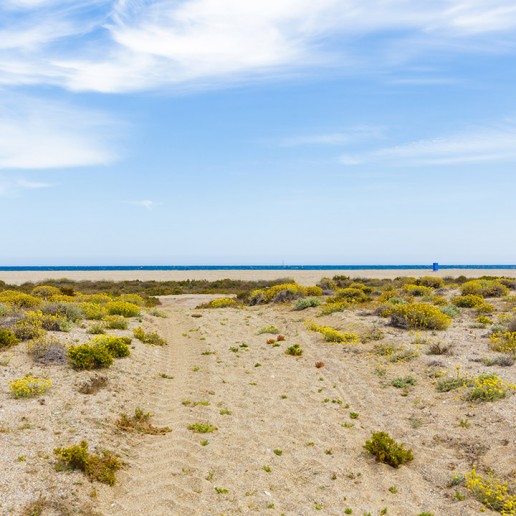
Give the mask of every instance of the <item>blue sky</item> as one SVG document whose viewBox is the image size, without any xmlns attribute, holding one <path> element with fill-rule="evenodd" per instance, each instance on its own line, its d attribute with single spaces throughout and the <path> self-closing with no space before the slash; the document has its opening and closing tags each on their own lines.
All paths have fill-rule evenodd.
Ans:
<svg viewBox="0 0 516 516">
<path fill-rule="evenodd" d="M 263 0 L 256 2 L 237 0 L 3 0 L 0 7 L 0 265 L 97 264 L 337 264 L 516 263 L 516 6 L 513 0 L 436 0 L 428 3 L 411 0 Z"/>
</svg>

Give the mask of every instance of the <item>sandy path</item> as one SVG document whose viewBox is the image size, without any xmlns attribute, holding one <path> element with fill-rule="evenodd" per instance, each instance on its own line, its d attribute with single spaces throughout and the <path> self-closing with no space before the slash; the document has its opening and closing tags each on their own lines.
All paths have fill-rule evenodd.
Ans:
<svg viewBox="0 0 516 516">
<path fill-rule="evenodd" d="M 315 309 L 296 312 L 287 306 L 260 306 L 243 309 L 195 310 L 197 305 L 215 296 L 168 296 L 161 307 L 170 317 L 153 321 L 170 343 L 166 348 L 145 347 L 128 381 L 124 410 L 131 411 L 138 406 L 155 414 L 153 424 L 170 426 L 174 432 L 159 436 L 129 436 L 120 436 L 121 449 L 126 450 L 127 468 L 121 473 L 118 487 L 103 490 L 97 509 L 105 515 L 239 515 L 243 514 L 340 515 L 349 507 L 356 514 L 383 515 L 414 516 L 426 510 L 436 515 L 467 516 L 479 509 L 472 497 L 458 501 L 449 482 L 454 472 L 466 472 L 474 464 L 484 464 L 506 474 L 511 470 L 512 449 L 508 429 L 513 425 L 516 397 L 477 408 L 460 400 L 454 393 L 437 393 L 427 370 L 431 358 L 422 353 L 416 360 L 388 365 L 385 378 L 375 374 L 379 359 L 370 353 L 374 343 L 346 346 L 324 343 L 318 335 L 307 331 L 303 320 L 315 318 Z M 397 469 L 377 463 L 362 449 L 372 430 L 385 430 L 415 450 L 415 462 Z M 468 323 L 459 321 L 441 338 L 453 343 L 457 354 L 442 359 L 443 366 L 453 371 L 456 364 L 478 375 L 479 363 L 471 360 L 486 353 L 481 330 L 468 330 L 467 340 L 457 340 Z M 409 345 L 415 335 L 388 327 L 383 320 L 350 313 L 341 313 L 317 319 L 320 323 L 358 332 L 372 324 L 380 325 L 385 333 L 384 343 Z M 417 385 L 403 396 L 390 383 L 393 378 L 410 374 L 417 376 Z M 275 347 L 266 343 L 269 334 L 259 334 L 260 328 L 275 325 L 287 338 Z M 214 425 L 218 430 L 205 434 L 192 433 L 187 427 L 195 422 Z M 284 354 L 287 347 L 299 342 L 305 353 L 298 358 Z M 509 381 L 514 381 L 512 371 L 500 371 Z M 471 428 L 461 428 L 460 420 L 470 420 Z M 313 366 L 317 360 L 327 364 L 320 370 Z M 172 380 L 160 378 L 160 372 L 175 376 Z"/>
<path fill-rule="evenodd" d="M 132 400 L 133 408 L 139 407 L 153 414 L 152 423 L 157 426 L 167 426 L 173 429 L 171 433 L 155 436 L 134 435 L 130 438 L 132 449 L 129 460 L 129 467 L 120 476 L 120 483 L 98 507 L 102 514 L 133 515 L 197 514 L 198 495 L 194 491 L 196 483 L 195 475 L 190 475 L 187 482 L 184 478 L 185 473 L 199 470 L 201 462 L 199 446 L 189 438 L 187 415 L 180 410 L 181 401 L 189 397 L 193 391 L 203 390 L 203 383 L 209 379 L 204 377 L 193 385 L 194 378 L 192 373 L 194 349 L 191 338 L 184 337 L 182 333 L 187 325 L 184 307 L 195 307 L 200 301 L 199 295 L 195 299 L 185 296 L 181 299 L 165 300 L 161 309 L 168 313 L 169 317 L 158 320 L 158 331 L 170 344 L 164 348 L 148 347 L 143 358 L 145 368 L 139 371 L 139 383 L 128 383 L 128 398 Z M 160 378 L 161 372 L 175 378 L 171 379 Z"/>
</svg>

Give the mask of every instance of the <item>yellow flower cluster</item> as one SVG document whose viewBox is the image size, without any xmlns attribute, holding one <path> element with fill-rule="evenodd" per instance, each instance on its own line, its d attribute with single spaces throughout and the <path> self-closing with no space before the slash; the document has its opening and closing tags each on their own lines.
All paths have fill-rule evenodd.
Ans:
<svg viewBox="0 0 516 516">
<path fill-rule="evenodd" d="M 312 296 L 322 296 L 322 289 L 317 286 L 312 286 L 304 287 L 295 283 L 287 283 L 283 284 L 275 285 L 266 289 L 260 289 L 250 292 L 249 301 L 251 305 L 280 301 L 291 301 L 299 297 Z"/>
<path fill-rule="evenodd" d="M 516 332 L 500 332 L 490 335 L 490 348 L 494 351 L 499 351 L 497 352 L 516 354 Z"/>
<path fill-rule="evenodd" d="M 51 380 L 45 379 L 41 379 L 29 376 L 26 377 L 10 381 L 10 393 L 17 398 L 27 398 L 36 396 L 45 392 L 50 388 L 52 384 Z"/>
<path fill-rule="evenodd" d="M 468 399 L 475 401 L 494 401 L 508 396 L 512 391 L 516 390 L 516 385 L 507 382 L 494 373 L 485 373 L 472 378 L 472 387 L 468 395 Z"/>
<path fill-rule="evenodd" d="M 239 306 L 238 302 L 234 299 L 225 297 L 227 298 L 221 298 L 215 299 L 211 301 L 204 306 L 207 308 L 218 308 L 235 307 Z"/>
<path fill-rule="evenodd" d="M 357 334 L 349 333 L 343 333 L 336 330 L 332 328 L 323 326 L 319 326 L 312 322 L 306 322 L 307 326 L 310 331 L 317 332 L 323 335 L 325 341 L 330 342 L 353 343 L 358 343 L 360 339 Z"/>
<path fill-rule="evenodd" d="M 465 475 L 465 487 L 472 491 L 476 498 L 487 507 L 492 510 L 499 512 L 503 516 L 516 516 L 516 495 L 510 492 L 507 482 L 502 482 L 493 476 L 483 477 L 477 473 L 475 469 Z"/>
</svg>

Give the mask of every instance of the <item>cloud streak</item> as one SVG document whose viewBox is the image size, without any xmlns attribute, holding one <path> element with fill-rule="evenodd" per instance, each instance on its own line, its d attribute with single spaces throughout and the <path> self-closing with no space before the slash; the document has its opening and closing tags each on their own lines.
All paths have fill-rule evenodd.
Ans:
<svg viewBox="0 0 516 516">
<path fill-rule="evenodd" d="M 379 149 L 368 153 L 360 154 L 354 156 L 344 155 L 340 157 L 340 162 L 345 165 L 357 165 L 367 163 L 379 163 L 398 166 L 430 165 L 434 166 L 445 165 L 454 165 L 496 162 L 516 162 L 516 125 L 509 123 L 499 125 L 499 126 L 467 130 L 444 137 L 421 140 Z"/>
<path fill-rule="evenodd" d="M 17 95 L 5 95 L 0 102 L 0 169 L 42 169 L 76 167 L 107 164 L 116 160 L 119 156 L 112 149 L 116 122 L 105 115 L 64 104 L 38 100 L 33 98 Z"/>
<path fill-rule="evenodd" d="M 229 0 L 7 0 L 0 8 L 0 54 L 0 84 L 52 84 L 72 90 L 108 92 L 123 92 L 169 87 L 212 87 L 224 83 L 273 76 L 316 67 L 336 67 L 347 70 L 393 67 L 437 48 L 451 52 L 483 52 L 482 48 L 514 52 L 516 44 L 512 34 L 516 28 L 516 7 L 512 0 L 444 0 L 422 3 L 416 0 L 321 0 L 316 3 L 308 0 L 267 0 L 255 1 Z"/>
</svg>

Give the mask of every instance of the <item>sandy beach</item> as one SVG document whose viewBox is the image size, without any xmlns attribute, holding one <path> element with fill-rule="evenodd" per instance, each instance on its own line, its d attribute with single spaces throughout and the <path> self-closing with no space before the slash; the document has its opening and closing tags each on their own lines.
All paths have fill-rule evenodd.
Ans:
<svg viewBox="0 0 516 516">
<path fill-rule="evenodd" d="M 10 272 L 0 271 L 0 280 L 13 285 L 21 284 L 25 282 L 40 282 L 46 279 L 57 279 L 66 278 L 77 281 L 84 280 L 95 281 L 99 280 L 120 281 L 129 280 L 158 281 L 206 280 L 211 281 L 228 278 L 238 280 L 272 280 L 280 278 L 290 278 L 302 285 L 314 285 L 323 277 L 332 277 L 336 275 L 342 275 L 354 278 L 394 278 L 402 276 L 419 277 L 427 275 L 435 275 L 441 277 L 457 277 L 462 275 L 472 278 L 484 276 L 497 276 L 516 277 L 516 269 L 444 269 L 434 273 L 430 268 L 426 270 L 416 269 L 346 271 L 342 270 L 246 270 L 174 271 L 33 271 L 16 271 Z"/>
<path fill-rule="evenodd" d="M 153 346 L 133 338 L 130 355 L 99 371 L 109 382 L 97 393 L 82 393 L 80 387 L 98 372 L 77 371 L 64 363 L 37 364 L 29 356 L 30 345 L 22 343 L 0 352 L 0 446 L 5 451 L 0 461 L 0 515 L 75 514 L 126 516 L 286 514 L 290 516 L 324 514 L 470 516 L 483 506 L 465 486 L 464 477 L 475 467 L 512 482 L 514 470 L 515 387 L 509 387 L 507 396 L 491 402 L 470 401 L 468 386 L 440 391 L 437 385 L 444 379 L 494 373 L 511 385 L 516 384 L 514 360 L 497 361 L 501 356 L 490 348 L 489 323 L 479 324 L 475 309 L 459 310 L 446 331 L 414 331 L 391 326 L 389 319 L 375 315 L 374 304 L 365 304 L 340 312 L 321 314 L 319 306 L 296 311 L 294 304 L 286 303 L 216 309 L 199 307 L 221 295 L 161 296 L 160 317 L 148 309 L 130 320 L 128 329 L 109 331 L 114 335 L 132 337 L 136 325 L 158 333 L 169 343 L 165 346 Z M 55 447 L 67 447 L 86 439 L 92 451 L 113 450 L 124 464 L 113 487 L 87 478 L 82 471 L 56 471 Z M 364 449 L 364 443 L 377 431 L 383 431 L 413 451 L 414 460 L 397 468 L 378 462 Z M 9 382 L 28 373 L 52 380 L 53 387 L 42 396 L 16 400 L 8 391 Z M 121 414 L 134 414 L 136 408 L 152 415 L 151 422 L 159 428 L 167 427 L 172 431 L 154 435 L 122 431 L 116 423 Z M 99 321 L 81 321 L 68 332 L 50 332 L 67 346 L 89 341 L 89 329 Z M 489 316 L 492 324 L 506 324 L 514 315 L 511 299 L 488 298 L 496 311 Z M 309 323 L 356 335 L 356 341 L 345 343 L 327 342 Z M 456 286 L 440 292 L 450 300 L 460 293 Z M 39 502 L 44 511 L 33 512 Z M 307 282 L 305 273 L 295 278 Z"/>
</svg>

